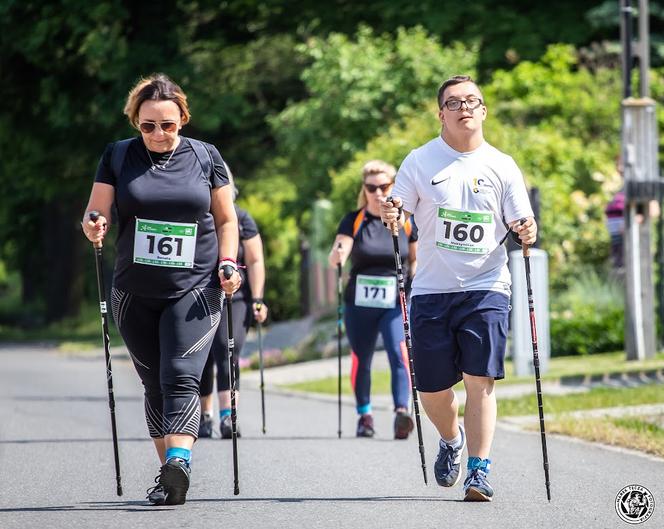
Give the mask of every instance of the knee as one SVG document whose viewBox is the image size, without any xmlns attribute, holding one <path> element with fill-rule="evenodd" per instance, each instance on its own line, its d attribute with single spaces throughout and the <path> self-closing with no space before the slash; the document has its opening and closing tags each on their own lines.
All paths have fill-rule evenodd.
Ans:
<svg viewBox="0 0 664 529">
<path fill-rule="evenodd" d="M 199 394 L 200 380 L 197 376 L 191 375 L 180 374 L 162 378 L 161 384 L 161 391 L 165 397 L 189 394 Z"/>
<path fill-rule="evenodd" d="M 447 389 L 435 392 L 419 392 L 423 402 L 426 404 L 430 404 L 436 406 L 457 406 L 458 402 L 455 393 L 451 387 Z"/>
<path fill-rule="evenodd" d="M 464 373 L 463 376 L 464 385 L 467 393 L 469 394 L 483 396 L 489 396 L 493 395 L 495 386 L 495 380 L 491 377 L 477 376 Z"/>
</svg>

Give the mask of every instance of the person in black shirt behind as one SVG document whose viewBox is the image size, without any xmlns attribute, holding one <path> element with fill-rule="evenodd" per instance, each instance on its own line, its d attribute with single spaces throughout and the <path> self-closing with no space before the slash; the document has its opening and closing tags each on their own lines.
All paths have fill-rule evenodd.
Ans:
<svg viewBox="0 0 664 529">
<path fill-rule="evenodd" d="M 93 243 L 100 243 L 108 231 L 112 208 L 116 209 L 118 222 L 117 250 L 111 298 L 113 316 L 145 389 L 145 414 L 149 432 L 162 465 L 154 487 L 148 490 L 148 501 L 155 505 L 184 504 L 189 486 L 191 449 L 198 433 L 200 415 L 199 382 L 220 317 L 222 292 L 232 294 L 242 283 L 235 263 L 238 246 L 238 226 L 231 189 L 222 157 L 214 146 L 178 134 L 190 118 L 186 96 L 180 87 L 163 74 L 156 74 L 139 81 L 129 93 L 124 111 L 132 125 L 140 131 L 141 136 L 108 144 L 100 160 L 82 226 L 85 235 Z M 229 264 L 235 271 L 226 280 L 220 268 Z M 91 221 L 89 213 L 96 210 L 101 214 L 96 222 Z"/>
<path fill-rule="evenodd" d="M 410 382 L 401 311 L 397 298 L 398 293 L 394 259 L 392 236 L 383 226 L 380 217 L 380 201 L 388 196 L 394 182 L 396 171 L 392 165 L 379 160 L 367 162 L 363 169 L 363 184 L 358 197 L 358 210 L 350 212 L 341 220 L 329 258 L 330 265 L 344 264 L 349 256 L 351 261 L 350 277 L 344 296 L 344 320 L 351 351 L 352 363 L 351 382 L 355 392 L 357 410 L 359 417 L 356 435 L 360 437 L 374 437 L 374 426 L 370 399 L 371 379 L 371 363 L 379 331 L 388 355 L 392 377 L 391 383 L 395 414 L 394 435 L 395 439 L 406 439 L 413 428 L 413 422 L 408 412 Z M 405 279 L 415 274 L 417 233 L 413 224 L 408 223 L 398 234 Z"/>
<path fill-rule="evenodd" d="M 232 296 L 232 306 L 234 341 L 234 358 L 236 389 L 239 389 L 240 373 L 238 360 L 244 344 L 248 330 L 253 320 L 262 323 L 267 319 L 268 309 L 262 298 L 265 284 L 265 269 L 262 239 L 255 221 L 248 212 L 235 205 L 238 221 L 240 242 L 237 261 L 242 280 L 242 287 Z M 230 370 L 228 354 L 228 338 L 227 313 L 224 311 L 202 376 L 200 388 L 202 416 L 199 431 L 199 437 L 212 437 L 214 401 L 213 396 L 214 366 L 217 366 L 217 384 L 219 407 L 220 432 L 222 439 L 232 439 L 230 380 Z M 233 186 L 235 199 L 237 193 L 230 170 L 226 171 Z M 239 391 L 235 391 L 236 403 L 239 398 Z"/>
</svg>

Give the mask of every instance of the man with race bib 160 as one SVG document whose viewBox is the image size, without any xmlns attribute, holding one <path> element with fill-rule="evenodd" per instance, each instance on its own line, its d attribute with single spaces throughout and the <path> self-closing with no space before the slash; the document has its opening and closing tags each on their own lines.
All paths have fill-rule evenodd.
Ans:
<svg viewBox="0 0 664 529">
<path fill-rule="evenodd" d="M 494 492 L 488 480 L 491 461 L 489 457 L 497 415 L 494 381 L 504 378 L 504 358 L 509 314 L 510 278 L 505 247 L 500 244 L 510 228 L 520 243 L 531 245 L 536 241 L 537 228 L 522 174 L 513 159 L 485 142 L 482 127 L 488 113 L 480 89 L 469 76 L 455 76 L 444 82 L 438 91 L 439 117 L 442 127 L 441 135 L 409 153 L 400 167 L 391 197 L 381 204 L 381 219 L 388 226 L 397 221 L 401 226 L 412 213 L 419 227 L 418 270 L 413 283 L 411 298 L 411 319 L 415 376 L 425 411 L 441 435 L 439 453 L 433 469 L 439 486 L 451 487 L 459 481 L 461 457 L 464 447 L 468 447 L 467 475 L 464 484 L 464 499 L 468 501 L 491 501 Z M 458 401 L 452 387 L 462 379 L 467 390 L 463 426 L 458 422 Z"/>
</svg>

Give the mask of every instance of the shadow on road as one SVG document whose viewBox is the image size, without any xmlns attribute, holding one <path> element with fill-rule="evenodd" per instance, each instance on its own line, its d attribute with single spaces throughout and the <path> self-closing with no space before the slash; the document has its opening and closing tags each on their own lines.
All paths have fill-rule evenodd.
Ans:
<svg viewBox="0 0 664 529">
<path fill-rule="evenodd" d="M 30 439 L 0 440 L 0 445 L 7 444 L 39 444 L 62 443 L 93 443 L 102 442 L 104 443 L 111 442 L 110 438 L 70 438 L 66 439 Z M 120 438 L 119 442 L 151 442 L 151 438 Z"/>
<path fill-rule="evenodd" d="M 59 401 L 72 402 L 93 402 L 108 401 L 108 396 L 57 396 L 49 395 L 47 396 L 17 396 L 11 397 L 12 400 L 19 401 L 35 401 L 40 402 L 44 401 L 49 402 Z M 117 403 L 119 401 L 128 402 L 143 402 L 143 396 L 115 396 L 114 399 Z"/>
<path fill-rule="evenodd" d="M 463 499 L 450 499 L 437 497 L 419 496 L 369 496 L 365 497 L 289 497 L 241 498 L 221 498 L 189 499 L 186 504 L 230 502 L 235 503 L 255 503 L 259 502 L 268 503 L 295 503 L 340 502 L 367 503 L 400 502 L 463 502 Z M 84 502 L 80 504 L 59 506 L 0 508 L 0 513 L 25 512 L 57 512 L 80 511 L 118 511 L 122 510 L 128 512 L 149 512 L 171 510 L 177 506 L 150 506 L 144 501 L 109 501 L 107 502 Z"/>
</svg>

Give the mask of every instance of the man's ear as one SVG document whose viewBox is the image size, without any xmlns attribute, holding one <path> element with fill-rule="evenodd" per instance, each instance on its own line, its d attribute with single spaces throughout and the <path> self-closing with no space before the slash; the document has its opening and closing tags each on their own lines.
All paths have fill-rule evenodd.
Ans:
<svg viewBox="0 0 664 529">
<path fill-rule="evenodd" d="M 441 124 L 444 125 L 445 123 L 443 109 L 439 109 L 438 113 L 438 117 Z"/>
</svg>

